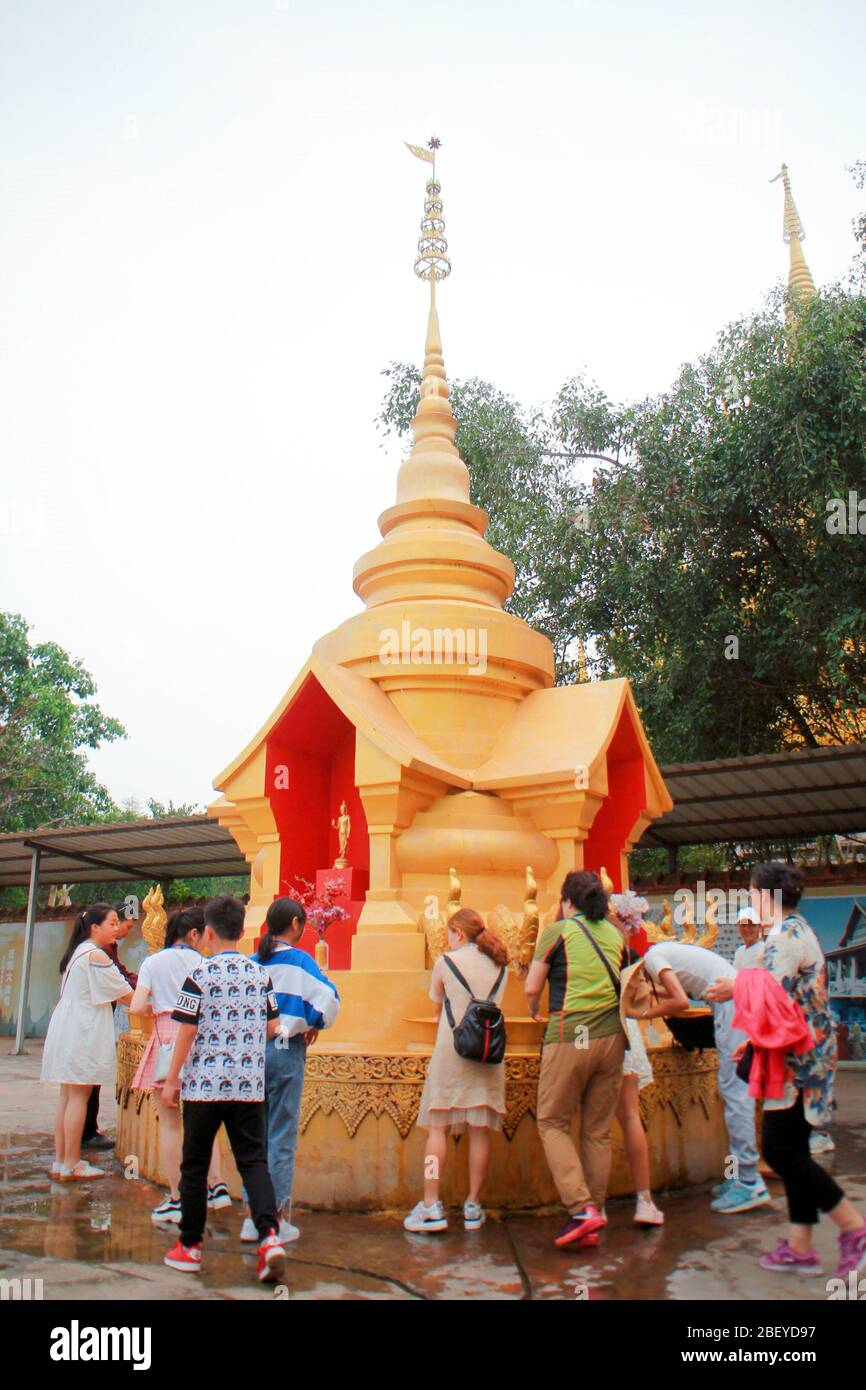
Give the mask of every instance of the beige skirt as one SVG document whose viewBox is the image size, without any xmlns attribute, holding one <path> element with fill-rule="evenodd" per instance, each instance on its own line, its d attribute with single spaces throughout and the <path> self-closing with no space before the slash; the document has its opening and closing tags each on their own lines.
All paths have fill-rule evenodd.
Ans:
<svg viewBox="0 0 866 1390">
<path fill-rule="evenodd" d="M 453 1107 L 447 1110 L 432 1109 L 426 1104 L 423 1094 L 417 1124 L 426 1129 L 449 1128 L 454 1136 L 463 1134 L 468 1126 L 502 1131 L 503 1117 L 489 1106 L 476 1106 L 467 1108 Z"/>
</svg>

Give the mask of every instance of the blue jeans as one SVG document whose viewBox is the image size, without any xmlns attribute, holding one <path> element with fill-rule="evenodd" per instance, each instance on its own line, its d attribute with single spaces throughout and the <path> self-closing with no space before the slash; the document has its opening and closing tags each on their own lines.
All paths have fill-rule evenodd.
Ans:
<svg viewBox="0 0 866 1390">
<path fill-rule="evenodd" d="M 307 1045 L 300 1036 L 289 1038 L 271 1039 L 267 1042 L 265 1070 L 267 1143 L 267 1160 L 274 1188 L 278 1212 L 289 1213 L 305 1068 Z"/>
<path fill-rule="evenodd" d="M 734 1003 L 730 1000 L 713 1004 L 714 1031 L 719 1060 L 718 1087 L 722 1100 L 731 1153 L 738 1161 L 737 1180 L 752 1184 L 757 1178 L 758 1153 L 755 1140 L 755 1102 L 749 1092 L 749 1085 L 738 1078 L 732 1052 L 742 1042 L 747 1041 L 746 1035 L 733 1027 Z"/>
</svg>

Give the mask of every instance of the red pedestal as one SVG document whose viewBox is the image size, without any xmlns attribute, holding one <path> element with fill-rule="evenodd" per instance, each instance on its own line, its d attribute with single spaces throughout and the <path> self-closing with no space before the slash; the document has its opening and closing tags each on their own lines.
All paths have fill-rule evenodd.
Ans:
<svg viewBox="0 0 866 1390">
<path fill-rule="evenodd" d="M 317 895 L 324 896 L 326 884 L 338 882 L 342 885 L 342 892 L 333 894 L 333 901 L 341 906 L 348 908 L 351 903 L 363 903 L 369 884 L 369 871 L 349 867 L 341 869 L 336 868 L 317 870 L 315 886 Z"/>
<path fill-rule="evenodd" d="M 328 971 L 349 970 L 351 963 L 351 944 L 369 884 L 369 871 L 348 867 L 344 869 L 324 869 L 316 871 L 315 887 L 317 896 L 324 896 L 326 884 L 340 883 L 343 891 L 332 895 L 332 901 L 341 907 L 349 914 L 347 918 L 336 921 L 326 931 L 324 939 L 328 947 Z M 299 943 L 299 947 L 315 957 L 315 947 L 319 938 L 312 926 L 308 925 Z"/>
</svg>

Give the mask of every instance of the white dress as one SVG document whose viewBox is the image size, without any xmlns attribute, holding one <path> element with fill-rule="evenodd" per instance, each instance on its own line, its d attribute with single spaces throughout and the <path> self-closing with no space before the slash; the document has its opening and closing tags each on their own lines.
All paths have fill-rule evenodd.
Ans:
<svg viewBox="0 0 866 1390">
<path fill-rule="evenodd" d="M 626 1026 L 628 1031 L 629 1047 L 624 1053 L 623 1074 L 633 1074 L 638 1076 L 638 1089 L 640 1090 L 654 1081 L 654 1073 L 648 1056 L 641 1029 L 637 1020 L 633 1018 L 626 1018 Z"/>
<path fill-rule="evenodd" d="M 41 1080 L 52 1083 L 114 1086 L 116 1077 L 116 1048 L 111 1003 L 129 992 L 130 986 L 113 963 L 96 964 L 90 957 L 99 949 L 90 941 L 80 943 L 64 973 L 60 999 L 50 1021 L 42 1057 Z"/>
</svg>

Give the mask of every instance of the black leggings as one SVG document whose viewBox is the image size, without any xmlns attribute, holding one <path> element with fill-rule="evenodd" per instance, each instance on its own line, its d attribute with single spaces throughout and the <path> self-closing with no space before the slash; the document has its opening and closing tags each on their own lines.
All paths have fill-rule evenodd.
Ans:
<svg viewBox="0 0 866 1390">
<path fill-rule="evenodd" d="M 207 1177 L 214 1141 L 221 1124 L 225 1126 L 237 1168 L 248 1195 L 251 1215 L 261 1240 L 278 1228 L 274 1192 L 267 1164 L 264 1102 L 217 1101 L 187 1102 L 183 1106 L 183 1145 L 180 1184 L 181 1218 L 179 1233 L 181 1242 L 187 1248 L 201 1242 L 205 1230 L 207 1211 Z"/>
<path fill-rule="evenodd" d="M 93 1086 L 89 1094 L 85 1120 L 81 1142 L 83 1143 L 94 1137 L 99 1133 L 98 1126 L 98 1114 L 100 1099 L 100 1086 Z"/>
<path fill-rule="evenodd" d="M 819 1218 L 819 1211 L 831 1212 L 846 1195 L 833 1179 L 812 1157 L 809 1148 L 811 1127 L 805 1118 L 802 1091 L 798 1091 L 796 1103 L 792 1107 L 782 1110 L 764 1110 L 762 1121 L 762 1150 L 764 1158 L 783 1181 L 787 1197 L 790 1222 L 799 1225 L 816 1225 Z"/>
</svg>

